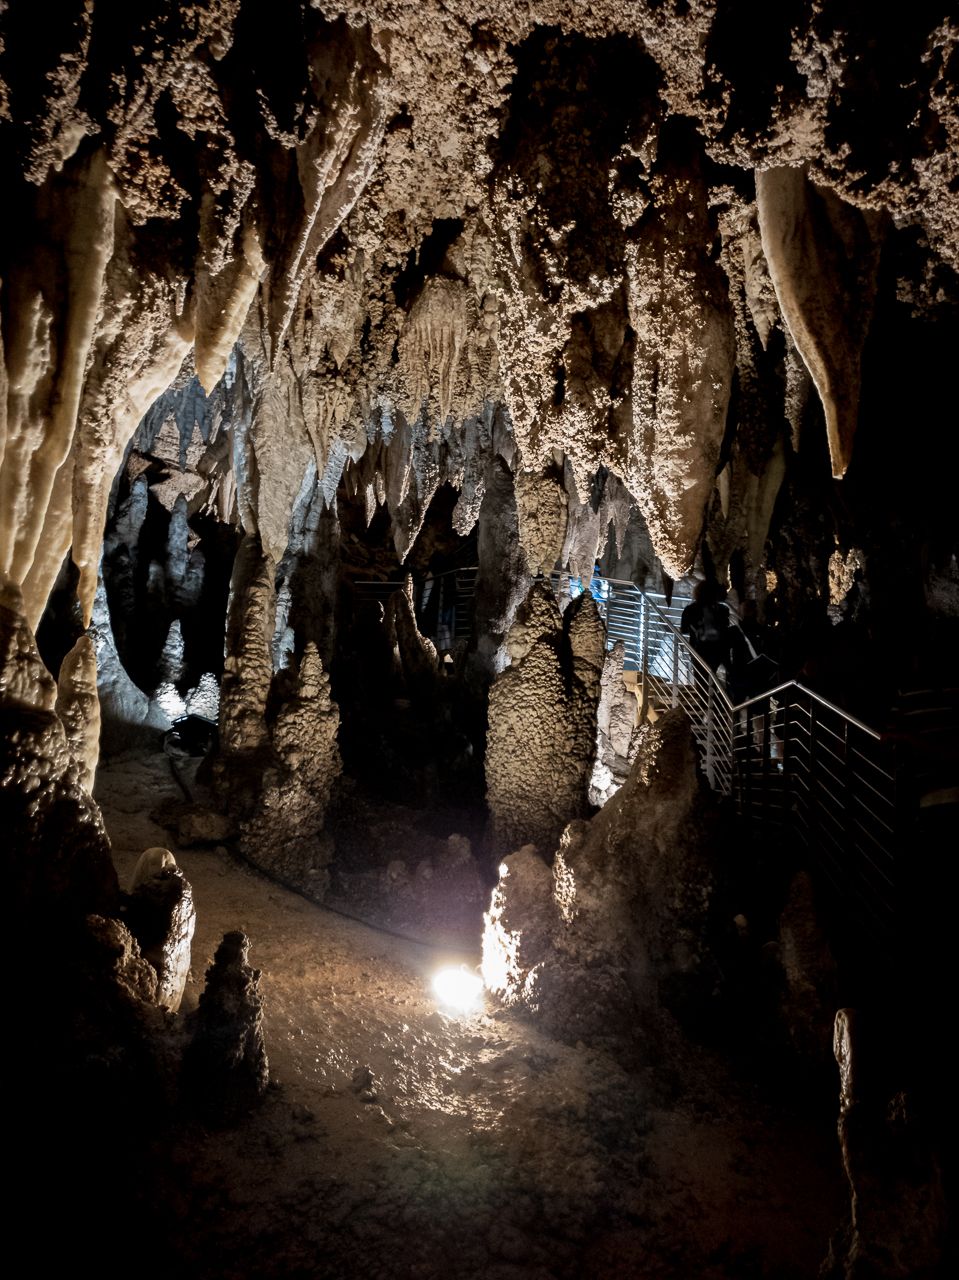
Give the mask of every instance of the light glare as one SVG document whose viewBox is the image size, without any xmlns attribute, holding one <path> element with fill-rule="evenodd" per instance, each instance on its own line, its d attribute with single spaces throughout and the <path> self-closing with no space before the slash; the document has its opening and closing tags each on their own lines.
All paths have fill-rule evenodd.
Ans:
<svg viewBox="0 0 959 1280">
<path fill-rule="evenodd" d="M 476 973 L 468 971 L 465 967 L 443 969 L 436 973 L 433 980 L 433 990 L 440 1004 L 463 1014 L 469 1013 L 478 1007 L 483 987 L 483 981 Z"/>
</svg>

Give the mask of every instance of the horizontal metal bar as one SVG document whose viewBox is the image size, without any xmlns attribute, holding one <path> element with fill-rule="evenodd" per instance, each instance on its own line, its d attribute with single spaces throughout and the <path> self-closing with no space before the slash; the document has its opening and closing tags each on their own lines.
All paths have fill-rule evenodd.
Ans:
<svg viewBox="0 0 959 1280">
<path fill-rule="evenodd" d="M 833 712 L 846 722 L 860 730 L 872 739 L 881 740 L 882 735 L 849 713 L 798 682 L 787 681 L 734 706 L 733 710 L 741 710 L 755 703 L 788 691 L 795 691 L 813 700 L 819 705 Z"/>
</svg>

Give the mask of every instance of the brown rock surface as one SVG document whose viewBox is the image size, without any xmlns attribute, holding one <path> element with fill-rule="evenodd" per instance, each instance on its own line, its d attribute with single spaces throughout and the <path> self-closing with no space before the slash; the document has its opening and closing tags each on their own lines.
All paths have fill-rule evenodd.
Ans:
<svg viewBox="0 0 959 1280">
<path fill-rule="evenodd" d="M 486 921 L 483 962 L 487 983 L 509 1005 L 517 1005 L 539 1016 L 557 1035 L 632 1035 L 636 1017 L 667 1010 L 694 1021 L 710 998 L 718 974 L 710 940 L 713 928 L 711 909 L 717 883 L 718 816 L 699 770 L 695 745 L 684 713 L 673 711 L 642 731 L 638 755 L 626 783 L 593 819 L 568 825 L 551 866 L 531 847 L 505 860 Z"/>
<path fill-rule="evenodd" d="M 587 782 L 594 754 L 596 711 L 599 695 L 605 636 L 589 594 L 572 604 L 561 617 L 551 589 L 537 582 L 506 641 L 513 662 L 496 680 L 490 691 L 486 766 L 487 798 L 491 814 L 493 851 L 499 857 L 523 844 L 534 843 L 544 852 L 553 848 L 566 822 L 587 812 Z"/>
<path fill-rule="evenodd" d="M 206 976 L 206 985 L 199 1002 L 192 1038 L 184 1057 L 183 1086 L 188 1101 L 206 1121 L 216 1125 L 236 1122 L 264 1096 L 269 1080 L 269 1069 L 263 1036 L 262 1003 L 258 988 L 260 973 L 248 964 L 249 941 L 243 933 L 235 931 L 225 934 Z"/>
</svg>

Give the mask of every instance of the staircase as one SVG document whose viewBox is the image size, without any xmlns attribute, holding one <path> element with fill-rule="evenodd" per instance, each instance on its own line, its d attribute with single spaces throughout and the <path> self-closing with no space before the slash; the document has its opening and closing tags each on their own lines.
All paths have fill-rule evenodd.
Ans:
<svg viewBox="0 0 959 1280">
<path fill-rule="evenodd" d="M 959 762 L 955 746 L 959 721 L 959 690 L 910 694 L 900 707 L 895 730 L 881 733 L 797 682 L 787 682 L 734 706 L 725 687 L 679 633 L 680 617 L 690 598 L 646 593 L 633 583 L 595 577 L 587 584 L 606 622 L 608 649 L 621 640 L 625 644 L 624 670 L 636 671 L 642 683 L 642 719 L 650 710 L 682 707 L 691 721 L 706 777 L 714 790 L 731 799 L 741 817 L 774 838 L 796 837 L 807 851 L 812 869 L 834 898 L 876 940 L 891 936 L 908 878 L 914 878 L 915 850 L 927 831 L 943 829 L 942 814 L 959 815 Z M 585 585 L 564 575 L 552 575 L 557 593 L 580 594 Z"/>
</svg>

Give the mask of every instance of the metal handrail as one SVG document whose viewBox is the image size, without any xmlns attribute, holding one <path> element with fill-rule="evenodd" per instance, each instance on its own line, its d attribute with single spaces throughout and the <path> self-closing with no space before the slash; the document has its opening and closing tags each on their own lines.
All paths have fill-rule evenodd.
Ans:
<svg viewBox="0 0 959 1280">
<path fill-rule="evenodd" d="M 447 649 L 470 635 L 472 624 L 470 605 L 475 593 L 479 565 L 462 565 L 428 576 L 431 588 L 437 590 L 438 608 L 436 622 L 427 634 L 439 648 Z M 401 581 L 386 579 L 365 579 L 355 578 L 352 585 L 361 597 L 382 596 L 406 588 L 406 579 Z M 417 615 L 421 612 L 422 598 L 418 597 Z M 463 575 L 473 575 L 471 581 L 464 583 Z"/>
<path fill-rule="evenodd" d="M 627 662 L 642 679 L 641 719 L 654 703 L 682 708 L 689 716 L 707 779 L 714 790 L 731 798 L 742 817 L 763 826 L 788 826 L 806 844 L 813 869 L 874 934 L 887 932 L 897 906 L 899 853 L 910 833 L 910 816 L 903 802 L 904 787 L 898 760 L 892 756 L 894 736 L 883 734 L 798 681 L 785 681 L 734 705 L 722 682 L 681 633 L 675 617 L 690 598 L 675 598 L 665 608 L 635 583 L 595 576 L 581 579 L 581 588 L 601 597 L 600 611 L 607 626 L 607 646 L 623 639 Z M 554 588 L 562 589 L 563 575 L 553 575 Z"/>
</svg>

